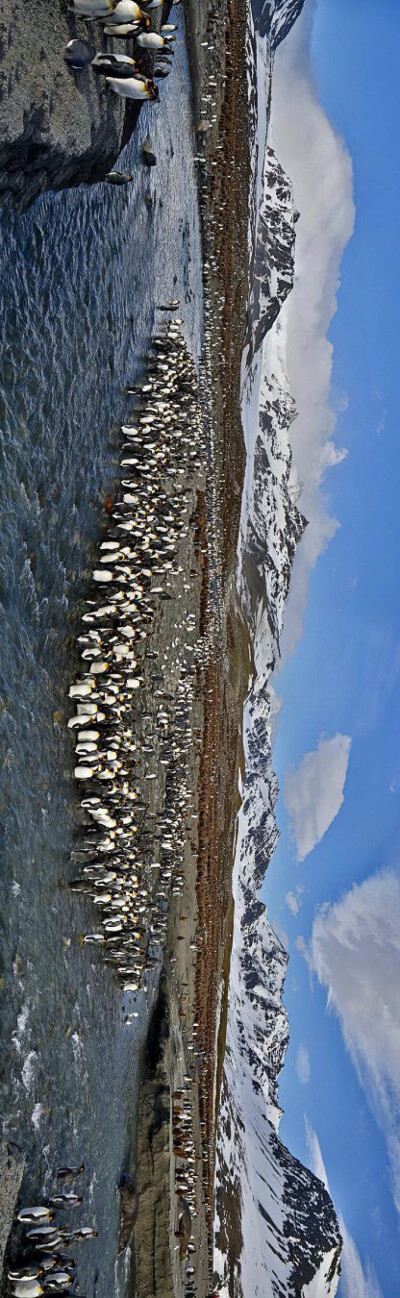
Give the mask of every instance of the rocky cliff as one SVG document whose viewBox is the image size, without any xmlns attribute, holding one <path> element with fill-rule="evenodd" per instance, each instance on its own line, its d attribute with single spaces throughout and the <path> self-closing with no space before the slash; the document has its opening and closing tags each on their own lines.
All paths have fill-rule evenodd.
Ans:
<svg viewBox="0 0 400 1298">
<path fill-rule="evenodd" d="M 90 40 L 96 49 L 106 47 L 99 27 L 76 19 L 69 11 L 68 0 L 57 0 L 49 6 L 46 0 L 37 0 L 28 6 L 21 0 L 3 0 L 0 19 L 0 203 L 23 211 L 42 191 L 103 179 L 111 168 L 131 131 L 138 112 L 136 106 L 127 110 L 118 96 L 109 94 L 101 77 L 95 78 L 90 69 L 70 71 L 64 60 L 65 47 L 72 38 L 79 36 Z"/>
</svg>

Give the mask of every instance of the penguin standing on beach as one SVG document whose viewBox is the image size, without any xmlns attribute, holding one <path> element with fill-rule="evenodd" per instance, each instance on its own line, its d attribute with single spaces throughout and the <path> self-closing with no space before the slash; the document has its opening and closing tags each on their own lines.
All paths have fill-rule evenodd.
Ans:
<svg viewBox="0 0 400 1298">
<path fill-rule="evenodd" d="M 118 77 L 133 77 L 138 71 L 137 62 L 126 54 L 108 53 L 98 52 L 92 62 L 92 69 L 95 73 L 105 75 L 114 75 Z"/>
<path fill-rule="evenodd" d="M 75 1166 L 72 1165 L 60 1166 L 57 1170 L 56 1176 L 58 1180 L 74 1180 L 85 1171 L 85 1162 L 81 1162 L 79 1165 Z"/>
<path fill-rule="evenodd" d="M 71 39 L 68 43 L 65 49 L 64 60 L 69 68 L 73 70 L 85 70 L 92 62 L 95 55 L 95 50 L 89 41 L 81 39 Z"/>
<path fill-rule="evenodd" d="M 140 22 L 143 18 L 143 14 L 141 9 L 135 0 L 117 0 L 117 3 L 107 15 L 106 20 L 109 25 L 120 25 L 126 23 Z"/>
<path fill-rule="evenodd" d="M 110 171 L 104 178 L 106 183 L 117 186 L 124 186 L 130 183 L 135 179 L 133 174 L 124 173 L 116 171 Z"/>
<path fill-rule="evenodd" d="M 73 0 L 69 10 L 76 15 L 89 20 L 90 21 L 97 18 L 101 19 L 111 15 L 113 8 L 112 0 Z"/>
<path fill-rule="evenodd" d="M 128 77 L 122 78 L 118 78 L 106 76 L 106 81 L 112 91 L 122 97 L 138 100 L 158 100 L 159 96 L 159 92 L 151 78 Z"/>
<path fill-rule="evenodd" d="M 153 31 L 141 32 L 136 38 L 136 43 L 140 49 L 154 51 L 163 49 L 166 44 L 170 44 L 173 40 L 173 35 L 166 35 L 165 37 L 158 33 Z"/>
</svg>

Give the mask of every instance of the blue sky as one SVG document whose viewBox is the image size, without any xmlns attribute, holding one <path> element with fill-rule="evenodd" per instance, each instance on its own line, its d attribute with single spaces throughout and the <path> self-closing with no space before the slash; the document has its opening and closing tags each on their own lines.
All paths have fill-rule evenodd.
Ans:
<svg viewBox="0 0 400 1298">
<path fill-rule="evenodd" d="M 351 746 L 342 807 L 323 837 L 305 859 L 297 862 L 282 793 L 277 808 L 281 838 L 268 872 L 264 893 L 271 921 L 288 936 L 290 959 L 285 995 L 291 1028 L 291 1041 L 280 1085 L 280 1101 L 286 1110 L 280 1134 L 298 1156 L 309 1162 L 304 1114 L 318 1136 L 335 1204 L 353 1237 L 363 1265 L 372 1264 L 384 1298 L 400 1298 L 399 1218 L 393 1201 L 393 1173 L 388 1160 L 388 1128 L 381 1107 L 372 1112 L 370 1075 L 360 1077 L 345 1044 L 338 1016 L 326 1010 L 328 975 L 323 985 L 294 943 L 301 936 L 308 951 L 317 907 L 336 903 L 358 884 L 384 869 L 400 873 L 400 604 L 399 600 L 400 510 L 400 290 L 400 116 L 399 112 L 400 6 L 395 0 L 318 0 L 312 40 L 312 63 L 319 99 L 351 155 L 354 173 L 355 230 L 342 259 L 337 311 L 328 334 L 334 348 L 331 404 L 338 413 L 334 440 L 349 453 L 323 480 L 330 510 L 341 525 L 311 572 L 302 636 L 275 683 L 282 703 L 274 752 L 274 764 L 282 791 L 289 770 L 297 771 L 305 754 L 316 750 L 320 736 L 349 735 Z M 381 895 L 377 881 L 376 902 L 363 891 L 357 895 L 361 914 L 379 911 Z M 291 914 L 284 896 L 300 887 L 298 915 Z M 296 1066 L 299 1044 L 305 1047 L 297 1066 L 305 1079 L 300 1083 Z M 349 1024 L 342 985 L 342 1024 Z M 363 952 L 355 947 L 359 971 L 363 966 Z M 348 902 L 337 915 L 340 923 L 349 910 Z"/>
</svg>

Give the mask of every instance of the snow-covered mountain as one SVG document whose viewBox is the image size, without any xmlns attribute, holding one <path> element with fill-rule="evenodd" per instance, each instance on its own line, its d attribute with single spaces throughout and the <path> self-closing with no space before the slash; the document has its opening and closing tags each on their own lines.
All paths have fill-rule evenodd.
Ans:
<svg viewBox="0 0 400 1298">
<path fill-rule="evenodd" d="M 287 35 L 303 8 L 304 0 L 252 0 L 253 16 L 256 29 L 262 36 L 269 36 L 273 50 L 277 47 Z"/>
<path fill-rule="evenodd" d="M 251 632 L 254 668 L 245 707 L 244 724 L 245 769 L 233 884 L 235 911 L 228 1003 L 227 1034 L 217 1138 L 215 1213 L 215 1287 L 224 1298 L 334 1298 L 340 1271 L 341 1240 L 334 1208 L 325 1186 L 288 1151 L 279 1138 L 280 1110 L 276 1091 L 290 1032 L 281 998 L 287 963 L 285 950 L 268 922 L 266 909 L 257 896 L 278 837 L 274 816 L 277 785 L 271 762 L 275 699 L 267 684 L 279 656 L 279 642 L 294 553 L 305 526 L 297 504 L 299 489 L 292 463 L 289 428 L 297 413 L 286 375 L 284 302 L 293 284 L 296 214 L 291 185 L 267 142 L 263 160 L 259 157 L 255 185 L 258 213 L 250 232 L 254 272 L 249 296 L 248 327 L 244 356 L 242 412 L 247 458 L 242 505 L 239 566 L 242 600 Z M 268 3 L 269 38 L 279 43 L 302 8 L 302 1 Z M 266 99 L 259 101 L 271 72 L 258 35 L 256 73 L 259 102 L 259 147 L 263 150 L 268 118 Z"/>
<path fill-rule="evenodd" d="M 333 1298 L 338 1284 L 341 1246 L 340 1233 L 330 1197 L 322 1183 L 291 1154 L 279 1139 L 278 1080 L 290 1032 L 281 998 L 288 957 L 268 922 L 266 909 L 257 896 L 279 835 L 273 816 L 278 787 L 271 763 L 274 698 L 267 685 L 279 654 L 279 642 L 293 558 L 305 524 L 297 506 L 298 484 L 292 465 L 289 430 L 296 413 L 285 370 L 285 328 L 277 318 L 248 369 L 244 383 L 243 413 L 248 455 L 241 525 L 240 566 L 243 603 L 251 629 L 255 670 L 246 702 L 244 721 L 245 769 L 233 885 L 235 909 L 228 1006 L 227 1035 L 217 1143 L 215 1246 L 216 1285 L 223 1298 L 267 1298 Z"/>
<path fill-rule="evenodd" d="M 281 998 L 288 959 L 281 943 L 268 922 L 265 908 L 258 898 L 258 889 L 276 841 L 277 833 L 273 812 L 278 787 L 270 765 L 272 720 L 269 692 L 255 680 L 248 696 L 245 720 L 245 777 L 234 878 L 235 913 L 229 994 L 226 1049 L 218 1126 L 215 1219 L 215 1260 L 216 1288 L 224 1298 L 334 1298 L 339 1276 L 341 1240 L 332 1202 L 323 1184 L 291 1154 L 279 1139 L 280 1110 L 277 1095 L 277 1082 L 288 1041 L 288 1022 Z"/>
<path fill-rule="evenodd" d="M 251 291 L 249 301 L 249 323 L 251 330 L 251 354 L 259 349 L 267 333 L 276 319 L 292 286 L 295 237 L 295 223 L 299 215 L 294 209 L 292 187 L 272 148 L 267 146 L 263 169 L 262 192 L 257 224 L 257 233 L 253 263 Z"/>
<path fill-rule="evenodd" d="M 270 11 L 270 22 L 271 40 L 274 49 L 285 39 L 299 15 L 303 7 L 305 0 L 267 0 L 267 7 Z"/>
<path fill-rule="evenodd" d="M 285 1298 L 333 1298 L 338 1283 L 341 1241 L 334 1209 L 325 1187 L 278 1140 L 280 1113 L 277 1086 L 290 1032 L 281 998 L 288 957 L 268 922 L 266 909 L 257 896 L 279 834 L 273 817 L 278 785 L 270 763 L 275 701 L 267 686 L 279 653 L 279 641 L 294 552 L 305 525 L 297 506 L 298 485 L 292 468 L 289 429 L 296 411 L 288 390 L 284 366 L 284 330 L 277 320 L 247 374 L 244 404 L 247 428 L 248 456 L 243 508 L 240 561 L 243 599 L 252 632 L 255 673 L 249 688 L 244 717 L 245 769 L 233 885 L 235 910 L 228 1007 L 227 1036 L 217 1142 L 215 1262 L 217 1290 L 225 1298 L 267 1297 Z M 259 417 L 251 439 L 255 407 Z"/>
</svg>

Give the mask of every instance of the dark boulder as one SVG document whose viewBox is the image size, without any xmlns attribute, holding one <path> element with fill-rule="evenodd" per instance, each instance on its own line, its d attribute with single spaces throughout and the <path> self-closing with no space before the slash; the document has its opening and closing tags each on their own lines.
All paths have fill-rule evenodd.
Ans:
<svg viewBox="0 0 400 1298">
<path fill-rule="evenodd" d="M 135 1177 L 132 1173 L 125 1172 L 121 1175 L 117 1190 L 120 1200 L 120 1223 L 118 1245 L 118 1257 L 122 1254 L 129 1243 L 137 1217 L 138 1211 L 139 1197 L 137 1185 Z"/>
<path fill-rule="evenodd" d="M 142 152 L 143 162 L 149 167 L 156 166 L 156 156 L 152 148 L 150 139 L 151 138 L 147 137 L 142 143 Z"/>
</svg>

